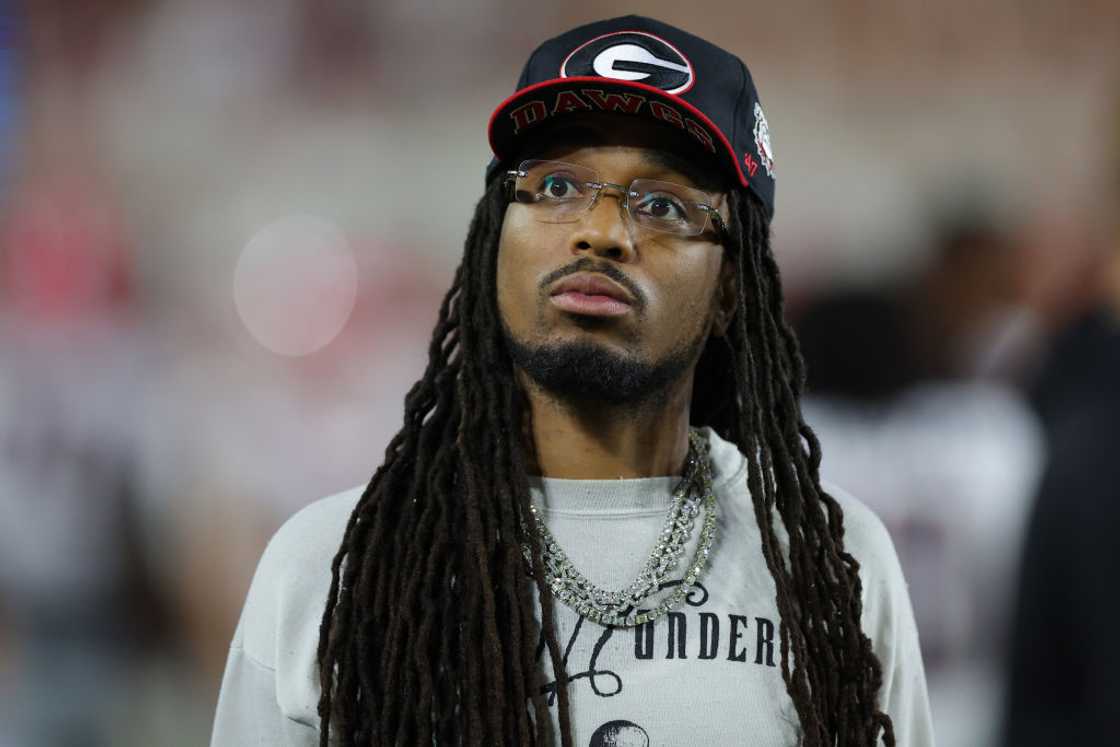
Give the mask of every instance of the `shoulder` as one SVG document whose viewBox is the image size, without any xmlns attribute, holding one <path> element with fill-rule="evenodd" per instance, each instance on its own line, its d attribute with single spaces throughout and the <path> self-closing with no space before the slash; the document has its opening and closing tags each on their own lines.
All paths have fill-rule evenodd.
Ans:
<svg viewBox="0 0 1120 747">
<path fill-rule="evenodd" d="M 859 573 L 862 590 L 862 626 L 871 639 L 878 654 L 888 661 L 892 660 L 899 649 L 905 649 L 917 656 L 917 634 L 908 587 L 892 538 L 880 518 L 861 501 L 837 485 L 822 480 L 822 488 L 837 501 L 843 512 L 844 548 L 859 564 Z"/>
<path fill-rule="evenodd" d="M 864 503 L 846 490 L 828 480 L 821 480 L 821 487 L 836 500 L 843 513 L 845 547 L 864 565 L 879 567 L 897 565 L 895 551 L 886 527 L 877 515 Z M 732 498 L 749 503 L 751 499 L 746 483 L 747 462 L 736 444 L 722 438 L 711 427 L 703 427 L 703 431 L 709 440 L 713 469 L 713 479 L 717 490 L 727 491 Z M 785 533 L 779 527 L 779 537 Z"/>
<path fill-rule="evenodd" d="M 349 519 L 365 488 L 363 484 L 317 500 L 304 507 L 287 519 L 272 537 L 263 557 L 281 563 L 301 563 L 325 558 L 331 559 L 337 551 Z"/>
<path fill-rule="evenodd" d="M 892 559 L 896 556 L 893 543 L 884 523 L 876 513 L 866 504 L 847 490 L 828 480 L 821 480 L 821 488 L 838 503 L 843 513 L 844 541 L 845 548 L 851 551 L 858 550 L 873 557 L 868 559 Z"/>
<path fill-rule="evenodd" d="M 283 641 L 317 634 L 319 621 L 324 609 L 331 578 L 331 563 L 340 548 L 347 523 L 364 489 L 359 486 L 320 499 L 304 507 L 287 519 L 271 538 L 262 554 L 252 581 L 233 644 L 241 646 L 249 657 L 261 665 L 275 670 L 280 663 L 277 659 L 285 648 Z"/>
<path fill-rule="evenodd" d="M 221 734 L 224 742 L 243 744 L 242 734 L 254 734 L 253 742 L 277 743 L 280 734 L 318 725 L 317 707 L 320 696 L 317 660 L 319 629 L 331 580 L 330 565 L 341 544 L 347 521 L 364 488 L 358 487 L 314 501 L 290 517 L 271 538 L 258 563 L 231 646 L 219 702 L 214 745 Z"/>
<path fill-rule="evenodd" d="M 821 480 L 821 486 L 827 494 L 834 498 L 842 511 L 844 532 L 844 549 L 859 562 L 866 610 L 869 596 L 881 597 L 885 594 L 905 594 L 905 587 L 895 548 L 883 521 L 862 501 L 843 488 L 827 480 Z M 757 531 L 752 498 L 746 482 L 747 463 L 737 445 L 722 438 L 711 429 L 705 426 L 704 431 L 709 438 L 716 489 L 723 494 L 733 509 L 727 520 L 735 525 L 734 531 Z M 775 514 L 775 531 L 781 544 L 788 547 L 788 536 L 785 528 Z"/>
<path fill-rule="evenodd" d="M 717 490 L 722 490 L 741 483 L 745 487 L 747 465 L 746 460 L 736 444 L 723 438 L 710 426 L 703 426 L 699 430 L 708 439 L 709 451 L 713 472 L 713 482 Z"/>
<path fill-rule="evenodd" d="M 898 744 L 927 747 L 935 744 L 919 636 L 908 589 L 892 540 L 882 521 L 861 501 L 834 484 L 822 481 L 822 488 L 840 504 L 844 514 L 844 549 L 859 562 L 862 591 L 861 627 L 870 640 L 881 665 L 882 681 L 880 694 L 881 704 L 892 720 Z"/>
<path fill-rule="evenodd" d="M 826 493 L 835 499 L 843 512 L 844 548 L 860 565 L 860 575 L 863 588 L 865 617 L 874 616 L 880 603 L 890 598 L 908 597 L 906 586 L 895 547 L 890 534 L 880 517 L 862 501 L 843 488 L 827 480 L 821 480 L 821 486 Z"/>
</svg>

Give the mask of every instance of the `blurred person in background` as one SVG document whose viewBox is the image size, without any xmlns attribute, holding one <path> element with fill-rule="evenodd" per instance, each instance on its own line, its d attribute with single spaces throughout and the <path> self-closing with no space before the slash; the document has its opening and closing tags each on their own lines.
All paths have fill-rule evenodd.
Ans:
<svg viewBox="0 0 1120 747">
<path fill-rule="evenodd" d="M 137 487 L 135 396 L 148 364 L 148 351 L 133 313 L 130 254 L 96 170 L 81 168 L 76 160 L 66 164 L 38 162 L 16 185 L 0 238 L 0 607 L 8 653 L 0 672 L 0 727 L 16 744 L 40 747 L 113 744 L 113 714 L 124 701 L 132 665 L 154 646 L 166 644 L 164 608 L 148 564 Z"/>
<path fill-rule="evenodd" d="M 17 25 L 5 2 L 0 7 L 0 44 L 5 45 L 3 79 L 18 102 L 19 147 L 3 171 L 3 214 L 0 220 L 0 744 L 28 747 L 121 745 L 133 671 L 140 659 L 168 642 L 168 622 L 162 591 L 153 576 L 141 513 L 136 452 L 136 394 L 150 364 L 150 347 L 137 311 L 133 243 L 90 123 L 89 76 L 104 49 L 104 32 L 115 15 L 112 4 L 89 3 L 85 13 L 59 13 L 69 23 L 51 23 L 53 3 L 23 4 Z M 8 65 L 18 63 L 18 77 Z"/>
<path fill-rule="evenodd" d="M 1063 316 L 1066 320 L 1033 387 L 1033 398 L 1044 423 L 1050 448 L 1047 466 L 1030 518 L 1022 559 L 1009 660 L 1003 737 L 1006 747 L 1116 744 L 1116 705 L 1120 696 L 1120 643 L 1115 632 L 1120 609 L 1116 578 L 1120 578 L 1120 461 L 1115 453 L 1120 440 L 1120 176 L 1120 98 L 1113 118 L 1114 138 L 1109 159 L 1113 169 L 1101 212 L 1106 222 L 1107 250 L 1100 253 L 1062 245 L 1059 256 L 1074 264 L 1079 254 L 1090 257 L 1083 281 L 1067 289 Z"/>
<path fill-rule="evenodd" d="M 822 475 L 857 492 L 883 519 L 895 542 L 911 591 L 941 744 L 972 747 L 991 743 L 996 734 L 1005 632 L 1020 529 L 1038 480 L 1045 448 L 1041 429 L 1024 396 L 1009 382 L 1031 348 L 1019 322 L 1025 316 L 1015 268 L 1024 251 L 990 219 L 974 208 L 940 219 L 932 252 L 913 277 L 866 289 L 831 289 L 807 305 L 796 322 L 809 372 L 804 412 L 823 443 Z"/>
<path fill-rule="evenodd" d="M 909 325 L 909 340 L 918 379 L 925 381 L 985 381 L 1016 385 L 1026 377 L 1042 334 L 1025 291 L 1021 266 L 1028 258 L 1028 252 L 1014 231 L 1002 226 L 979 192 L 963 188 L 955 206 L 942 207 L 934 219 L 932 255 L 901 294 L 906 300 L 905 312 Z"/>
<path fill-rule="evenodd" d="M 467 240 L 465 257 L 441 308 L 427 371 L 406 398 L 406 421 L 369 484 L 322 500 L 297 513 L 272 539 L 261 560 L 231 645 L 211 744 L 443 743 L 496 744 L 553 743 L 606 746 L 628 738 L 673 745 L 692 739 L 723 745 L 748 736 L 754 744 L 931 745 L 932 736 L 920 653 L 904 581 L 884 527 L 859 501 L 817 479 L 818 443 L 798 414 L 803 371 L 796 341 L 783 318 L 781 283 L 769 247 L 773 164 L 766 121 L 743 62 L 715 46 L 658 21 L 632 16 L 583 26 L 544 43 L 529 60 L 515 94 L 496 110 L 489 130 L 496 155 Z M 630 188 L 600 182 L 598 172 Z"/>
<path fill-rule="evenodd" d="M 345 326 L 327 346 L 310 356 L 275 355 L 245 333 L 235 338 L 201 329 L 177 333 L 175 349 L 166 352 L 144 393 L 141 444 L 143 490 L 153 531 L 158 532 L 160 569 L 180 608 L 190 663 L 197 673 L 196 688 L 215 688 L 225 664 L 229 644 L 260 549 L 283 521 L 307 503 L 308 492 L 349 484 L 368 470 L 370 443 L 387 444 L 400 426 L 400 392 L 406 392 L 424 363 L 424 348 L 415 341 L 428 335 L 445 290 L 417 259 L 402 268 L 397 259 L 416 254 L 415 248 L 370 241 L 361 254 L 361 291 Z M 206 704 L 206 728 L 213 714 L 211 701 Z"/>
</svg>

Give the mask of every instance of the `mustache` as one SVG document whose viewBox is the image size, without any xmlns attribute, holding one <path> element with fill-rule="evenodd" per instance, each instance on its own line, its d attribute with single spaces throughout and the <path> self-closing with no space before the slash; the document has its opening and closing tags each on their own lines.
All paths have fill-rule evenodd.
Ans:
<svg viewBox="0 0 1120 747">
<path fill-rule="evenodd" d="M 645 302 L 645 296 L 633 281 L 613 264 L 599 264 L 585 255 L 572 263 L 548 273 L 542 280 L 540 284 L 541 295 L 547 294 L 547 288 L 554 283 L 564 277 L 579 272 L 594 272 L 602 274 L 615 281 L 629 292 L 635 300 L 637 306 L 642 307 Z"/>
</svg>

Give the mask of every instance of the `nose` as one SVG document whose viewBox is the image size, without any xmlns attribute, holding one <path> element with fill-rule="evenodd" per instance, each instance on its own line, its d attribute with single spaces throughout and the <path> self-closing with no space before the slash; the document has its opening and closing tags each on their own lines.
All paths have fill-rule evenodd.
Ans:
<svg viewBox="0 0 1120 747">
<path fill-rule="evenodd" d="M 630 261 L 635 254 L 631 223 L 626 215 L 624 194 L 618 189 L 609 186 L 600 190 L 591 206 L 576 224 L 570 240 L 572 254 L 579 254 L 590 250 L 597 255 L 619 261 Z"/>
</svg>

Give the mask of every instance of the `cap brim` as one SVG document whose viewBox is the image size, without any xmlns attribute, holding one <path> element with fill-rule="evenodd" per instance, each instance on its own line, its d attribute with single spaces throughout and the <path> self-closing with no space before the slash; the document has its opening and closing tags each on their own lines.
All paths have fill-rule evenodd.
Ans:
<svg viewBox="0 0 1120 747">
<path fill-rule="evenodd" d="M 749 187 L 750 183 L 727 136 L 715 123 L 693 105 L 678 96 L 642 83 L 587 76 L 558 78 L 539 82 L 518 91 L 501 103 L 492 113 L 488 127 L 488 138 L 494 157 L 491 168 L 512 158 L 520 141 L 539 126 L 572 113 L 597 112 L 636 116 L 676 128 L 691 137 L 701 149 L 710 152 L 743 187 Z"/>
</svg>

